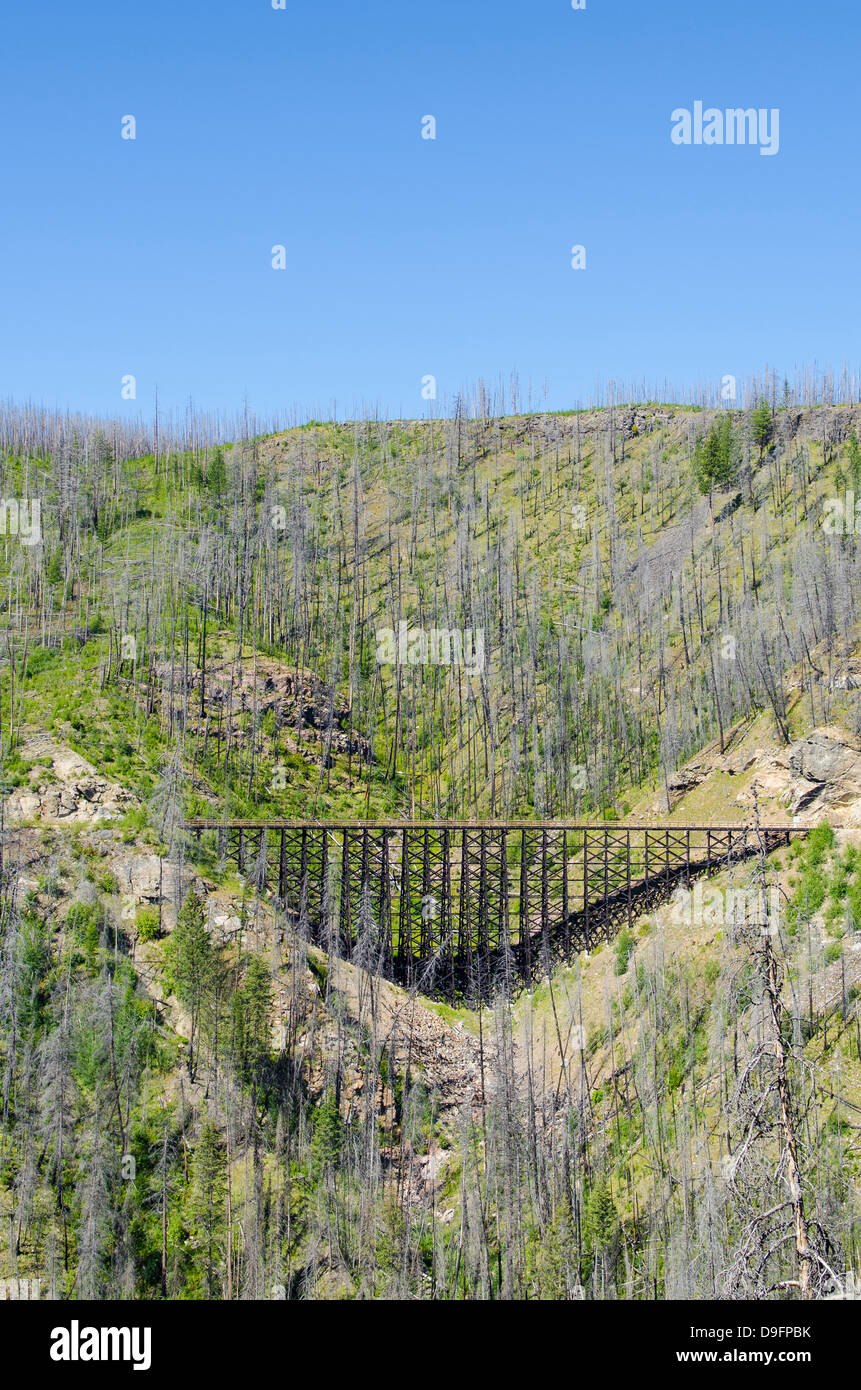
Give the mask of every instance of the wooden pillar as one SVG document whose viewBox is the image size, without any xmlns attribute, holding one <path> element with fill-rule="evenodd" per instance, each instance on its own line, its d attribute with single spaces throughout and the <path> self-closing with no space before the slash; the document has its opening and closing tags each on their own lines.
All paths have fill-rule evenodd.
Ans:
<svg viewBox="0 0 861 1390">
<path fill-rule="evenodd" d="M 566 961 L 570 963 L 570 921 L 568 885 L 568 853 L 567 830 L 563 828 L 562 833 L 562 894 L 563 916 L 563 934 L 564 948 Z"/>
<path fill-rule="evenodd" d="M 507 860 L 507 838 L 506 831 L 502 830 L 500 836 L 500 877 L 499 888 L 500 910 L 499 936 L 498 943 L 500 950 L 505 951 L 506 969 L 506 975 L 509 967 L 510 935 L 509 910 L 508 896 L 509 892 Z"/>
<path fill-rule="evenodd" d="M 527 869 L 528 849 L 527 831 L 525 827 L 521 831 L 520 909 L 519 933 L 520 943 L 520 959 L 521 973 L 524 980 L 528 982 L 531 977 L 531 945 L 529 919 L 528 873 Z"/>
<path fill-rule="evenodd" d="M 469 905 L 470 883 L 468 833 L 464 828 L 461 833 L 461 847 L 459 889 L 457 957 L 459 962 L 465 962 L 469 955 Z"/>
<path fill-rule="evenodd" d="M 378 918 L 381 937 L 380 946 L 380 955 L 384 965 L 386 975 L 390 978 L 393 957 L 389 866 L 388 829 L 383 826 L 380 861 L 381 879 L 378 900 Z"/>
<path fill-rule="evenodd" d="M 287 903 L 287 861 L 286 838 L 286 830 L 282 827 L 280 831 L 279 870 L 279 897 L 282 907 L 286 909 Z"/>
<path fill-rule="evenodd" d="M 342 940 L 342 948 L 348 960 L 352 953 L 353 936 L 351 894 L 351 864 L 349 830 L 343 827 L 341 887 L 340 914 L 340 932 Z"/>
<path fill-rule="evenodd" d="M 328 881 L 328 830 L 324 827 L 321 833 L 320 883 L 320 920 L 322 921 L 323 906 L 326 902 Z"/>
<path fill-rule="evenodd" d="M 408 831 L 405 827 L 402 831 L 401 858 L 401 884 L 397 954 L 397 959 L 403 969 L 408 959 L 412 954 L 412 918 L 411 895 L 411 879 L 409 853 Z"/>
<path fill-rule="evenodd" d="M 633 925 L 632 918 L 631 866 L 631 843 L 630 830 L 626 830 L 626 873 L 627 895 L 627 916 L 629 931 Z"/>
<path fill-rule="evenodd" d="M 442 874 L 440 916 L 440 939 L 444 946 L 443 953 L 446 964 L 446 980 L 449 997 L 452 1001 L 456 995 L 455 951 L 451 883 L 451 857 L 450 832 L 447 827 L 443 830 L 442 843 Z"/>
<path fill-rule="evenodd" d="M 485 957 L 489 949 L 489 918 L 487 894 L 488 883 L 487 878 L 487 846 L 486 831 L 483 827 L 479 833 L 479 901 L 478 954 L 481 960 Z"/>
<path fill-rule="evenodd" d="M 308 830 L 306 826 L 303 826 L 301 833 L 300 880 L 299 901 L 300 906 L 304 898 L 306 905 L 308 898 Z"/>
<path fill-rule="evenodd" d="M 611 933 L 610 929 L 608 900 L 609 848 L 609 831 L 604 827 L 603 834 L 603 866 L 604 872 L 603 895 L 603 914 L 604 932 L 609 941 Z"/>
<path fill-rule="evenodd" d="M 419 957 L 423 961 L 429 960 L 433 953 L 433 935 L 434 927 L 432 915 L 428 913 L 429 900 L 432 896 L 431 890 L 429 831 L 425 829 L 423 833 L 422 850 L 422 908 Z"/>
<path fill-rule="evenodd" d="M 541 919 L 542 945 L 542 965 L 550 974 L 549 913 L 548 855 L 547 830 L 542 828 L 541 837 Z"/>
<path fill-rule="evenodd" d="M 588 871 L 589 855 L 589 833 L 588 828 L 584 828 L 583 855 L 583 891 L 584 913 L 584 932 L 587 951 L 591 949 L 589 893 L 589 875 Z"/>
</svg>

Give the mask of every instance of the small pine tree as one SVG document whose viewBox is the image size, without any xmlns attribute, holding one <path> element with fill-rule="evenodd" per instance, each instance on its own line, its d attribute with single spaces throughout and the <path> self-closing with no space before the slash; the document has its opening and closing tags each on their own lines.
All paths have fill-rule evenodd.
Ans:
<svg viewBox="0 0 861 1390">
<path fill-rule="evenodd" d="M 579 1283 L 577 1267 L 577 1246 L 571 1210 L 567 1202 L 562 1199 L 552 1220 L 537 1244 L 535 1259 L 535 1269 L 539 1297 L 545 1301 L 556 1301 L 568 1299 Z"/>
<path fill-rule="evenodd" d="M 610 1250 L 614 1245 L 618 1236 L 620 1227 L 618 1212 L 607 1184 L 603 1178 L 598 1178 L 592 1188 L 587 1201 L 585 1226 L 589 1243 L 596 1252 Z"/>
<path fill-rule="evenodd" d="M 204 1004 L 213 981 L 215 961 L 211 941 L 206 929 L 203 904 L 193 889 L 188 893 L 178 916 L 176 926 L 166 946 L 166 959 L 169 983 L 179 999 L 189 1010 L 191 1017 L 191 1030 L 189 1052 L 189 1074 L 194 1076 L 195 1048 Z"/>
<path fill-rule="evenodd" d="M 227 1170 L 225 1150 L 217 1126 L 207 1117 L 203 1124 L 193 1158 L 190 1209 L 195 1231 L 206 1250 L 206 1286 L 208 1299 L 216 1296 L 216 1259 L 218 1247 L 224 1235 Z"/>
<path fill-rule="evenodd" d="M 313 1170 L 317 1177 L 337 1167 L 339 1162 L 343 1143 L 343 1123 L 333 1090 L 329 1090 L 314 1113 L 311 1149 Z"/>
<path fill-rule="evenodd" d="M 203 903 L 192 889 L 187 895 L 178 916 L 176 926 L 167 947 L 173 986 L 180 1001 L 188 1006 L 202 993 L 208 980 L 211 968 L 212 950 L 210 939 L 206 929 Z"/>
<path fill-rule="evenodd" d="M 772 436 L 773 424 L 770 407 L 765 400 L 761 399 L 754 410 L 751 421 L 751 434 L 754 442 L 759 448 L 759 462 L 762 462 L 764 450 Z"/>
<path fill-rule="evenodd" d="M 736 479 L 738 467 L 737 451 L 731 416 L 727 415 L 712 426 L 705 437 L 697 441 L 694 456 L 694 473 L 702 494 L 709 494 L 713 489 L 731 486 Z"/>
<path fill-rule="evenodd" d="M 209 492 L 215 496 L 222 496 L 226 492 L 228 479 L 227 474 L 227 469 L 223 451 L 221 447 L 216 447 L 210 460 L 206 478 L 206 485 Z"/>
<path fill-rule="evenodd" d="M 248 963 L 243 984 L 234 997 L 234 1015 L 236 1043 L 240 1072 L 248 1082 L 256 1080 L 269 1055 L 270 1043 L 270 1021 L 273 998 L 270 972 L 260 957 L 252 956 Z"/>
</svg>

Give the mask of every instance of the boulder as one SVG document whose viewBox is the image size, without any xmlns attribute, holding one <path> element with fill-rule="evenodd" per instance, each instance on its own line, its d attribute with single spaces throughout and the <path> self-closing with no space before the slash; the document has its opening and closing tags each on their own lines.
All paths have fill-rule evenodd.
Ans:
<svg viewBox="0 0 861 1390">
<path fill-rule="evenodd" d="M 858 751 L 848 745 L 845 736 L 827 729 L 818 729 L 806 738 L 791 746 L 788 752 L 788 760 L 791 770 L 799 777 L 811 783 L 834 783 L 858 763 Z"/>
<path fill-rule="evenodd" d="M 760 750 L 744 751 L 740 750 L 725 757 L 722 764 L 722 770 L 729 775 L 741 775 L 755 765 L 761 754 Z"/>
<path fill-rule="evenodd" d="M 698 786 L 703 779 L 704 774 L 703 770 L 697 767 L 690 767 L 674 772 L 667 780 L 668 789 L 672 792 L 683 792 Z"/>
<path fill-rule="evenodd" d="M 784 754 L 789 781 L 785 800 L 795 814 L 802 812 L 811 819 L 836 814 L 852 823 L 861 822 L 861 752 L 857 741 L 840 728 L 827 726 L 815 730 L 807 737 L 791 745 Z"/>
</svg>

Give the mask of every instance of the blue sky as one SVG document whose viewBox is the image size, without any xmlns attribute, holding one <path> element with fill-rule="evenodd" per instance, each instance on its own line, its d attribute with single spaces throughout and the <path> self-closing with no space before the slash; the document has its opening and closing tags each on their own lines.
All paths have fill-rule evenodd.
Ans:
<svg viewBox="0 0 861 1390">
<path fill-rule="evenodd" d="M 336 0 L 289 0 L 283 12 L 266 0 L 89 0 L 83 7 L 49 0 L 4 13 L 0 118 L 5 206 L 0 226 L 0 395 L 98 412 L 150 414 L 156 385 L 164 406 L 234 410 L 246 396 L 253 409 L 351 413 L 363 403 L 393 414 L 422 415 L 421 378 L 434 374 L 441 398 L 476 380 L 518 372 L 523 395 L 560 410 L 590 397 L 599 379 L 693 382 L 810 362 L 857 365 L 859 203 L 857 74 L 861 13 L 843 0 L 728 0 L 704 8 L 685 0 L 589 0 L 583 12 L 567 0 Z M 780 154 L 764 158 L 756 147 L 677 147 L 670 141 L 671 111 L 700 99 L 716 107 L 780 108 Z M 136 376 L 137 401 L 121 400 L 121 378 Z M 274 244 L 287 246 L 287 270 L 271 269 Z M 421 118 L 436 116 L 437 140 L 421 140 Z M 121 140 L 121 117 L 136 116 L 136 140 Z M 586 270 L 569 266 L 573 244 L 586 246 Z"/>
</svg>

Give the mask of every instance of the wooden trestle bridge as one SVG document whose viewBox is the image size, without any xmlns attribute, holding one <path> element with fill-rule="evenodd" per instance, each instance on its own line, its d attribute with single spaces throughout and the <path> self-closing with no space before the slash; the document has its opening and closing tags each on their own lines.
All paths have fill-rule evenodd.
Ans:
<svg viewBox="0 0 861 1390">
<path fill-rule="evenodd" d="M 588 825 L 562 822 L 482 823 L 348 823 L 193 820 L 186 827 L 200 842 L 205 836 L 222 859 L 231 860 L 259 892 L 269 891 L 315 943 L 403 985 L 448 998 L 488 998 L 496 988 L 528 983 L 548 971 L 552 963 L 606 940 L 671 894 L 678 885 L 726 868 L 764 848 L 767 853 L 808 832 L 798 827 Z"/>
</svg>

